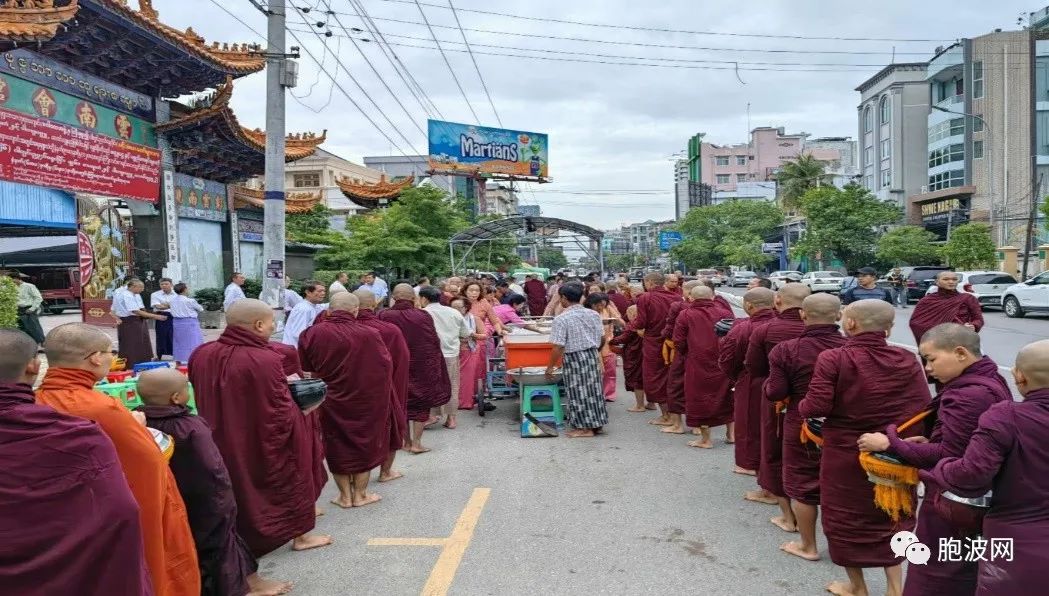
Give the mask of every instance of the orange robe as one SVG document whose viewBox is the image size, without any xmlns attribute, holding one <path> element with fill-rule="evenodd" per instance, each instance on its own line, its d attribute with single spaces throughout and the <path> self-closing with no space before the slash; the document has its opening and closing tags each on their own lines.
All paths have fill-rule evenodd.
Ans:
<svg viewBox="0 0 1049 596">
<path fill-rule="evenodd" d="M 50 368 L 37 392 L 37 402 L 51 407 L 60 412 L 94 421 L 112 441 L 132 493 L 139 506 L 146 559 L 156 596 L 199 596 L 201 589 L 197 556 L 186 510 L 173 475 L 152 436 L 117 400 L 93 390 L 95 379 L 91 372 L 77 369 Z"/>
</svg>

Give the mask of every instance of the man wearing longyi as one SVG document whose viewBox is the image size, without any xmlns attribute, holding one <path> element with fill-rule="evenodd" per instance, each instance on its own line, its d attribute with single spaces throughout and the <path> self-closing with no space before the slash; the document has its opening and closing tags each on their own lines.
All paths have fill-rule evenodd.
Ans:
<svg viewBox="0 0 1049 596">
<path fill-rule="evenodd" d="M 930 399 L 923 369 L 914 354 L 902 348 L 888 345 L 886 338 L 894 323 L 895 310 L 889 303 L 878 300 L 861 300 L 848 306 L 843 313 L 843 329 L 849 338 L 844 346 L 826 351 L 819 355 L 806 396 L 798 405 L 799 414 L 806 418 L 826 417 L 822 427 L 823 447 L 820 475 L 820 495 L 823 527 L 832 561 L 846 570 L 848 581 L 833 581 L 826 589 L 835 594 L 864 596 L 868 593 L 862 569 L 879 566 L 885 571 L 889 595 L 898 596 L 902 591 L 902 567 L 890 548 L 891 536 L 900 531 L 914 529 L 913 516 L 904 514 L 896 521 L 876 505 L 874 487 L 860 463 L 856 441 L 863 432 L 908 420 L 928 406 Z"/>
</svg>

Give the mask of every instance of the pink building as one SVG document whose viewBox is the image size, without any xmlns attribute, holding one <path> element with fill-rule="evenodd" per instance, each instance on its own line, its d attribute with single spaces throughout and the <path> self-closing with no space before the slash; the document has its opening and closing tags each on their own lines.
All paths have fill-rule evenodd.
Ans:
<svg viewBox="0 0 1049 596">
<path fill-rule="evenodd" d="M 712 186 L 715 191 L 735 191 L 739 183 L 774 180 L 776 172 L 784 162 L 795 159 L 802 153 L 808 133 L 792 134 L 785 134 L 785 128 L 759 127 L 752 130 L 750 142 L 746 144 L 732 145 L 719 145 L 703 142 L 700 157 L 702 182 Z"/>
</svg>

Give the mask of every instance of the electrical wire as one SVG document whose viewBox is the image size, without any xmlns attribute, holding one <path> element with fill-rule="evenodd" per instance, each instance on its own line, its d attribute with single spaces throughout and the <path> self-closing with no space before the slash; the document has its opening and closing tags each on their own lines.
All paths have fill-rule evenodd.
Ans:
<svg viewBox="0 0 1049 596">
<path fill-rule="evenodd" d="M 449 5 L 463 39 L 463 42 L 469 54 L 489 103 L 492 109 L 499 126 L 503 128 L 503 124 L 493 101 L 487 85 L 471 48 L 465 32 L 462 28 L 458 15 L 454 6 L 452 0 L 448 0 Z"/>
<path fill-rule="evenodd" d="M 448 58 L 438 40 L 434 31 L 429 22 L 421 5 L 417 0 L 415 3 L 441 55 L 449 71 L 470 111 L 473 116 L 475 123 L 479 124 L 480 120 L 458 78 Z"/>
</svg>

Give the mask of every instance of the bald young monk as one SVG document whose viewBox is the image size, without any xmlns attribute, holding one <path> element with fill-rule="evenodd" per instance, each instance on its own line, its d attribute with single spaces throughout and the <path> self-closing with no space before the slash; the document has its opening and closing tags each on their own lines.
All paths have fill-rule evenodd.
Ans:
<svg viewBox="0 0 1049 596">
<path fill-rule="evenodd" d="M 771 290 L 759 287 L 747 291 L 743 298 L 743 307 L 748 317 L 735 322 L 729 333 L 720 342 L 718 365 L 723 372 L 734 384 L 734 405 L 735 473 L 756 476 L 760 461 L 760 427 L 761 385 L 754 382 L 745 368 L 745 357 L 751 333 L 755 327 L 765 324 L 775 317 L 774 304 L 774 294 Z M 762 498 L 761 502 L 774 504 L 775 500 L 771 496 Z"/>
<path fill-rule="evenodd" d="M 683 287 L 684 293 L 684 300 L 670 305 L 662 333 L 664 344 L 673 355 L 668 365 L 666 389 L 667 397 L 667 420 L 671 423 L 660 430 L 665 433 L 682 434 L 686 431 L 683 418 L 686 412 L 685 385 L 685 360 L 674 347 L 675 324 L 681 312 L 692 303 L 691 290 L 702 283 L 696 279 L 685 283 Z"/>
<path fill-rule="evenodd" d="M 783 286 L 775 295 L 774 305 L 778 313 L 776 318 L 754 330 L 748 343 L 748 351 L 746 357 L 746 367 L 755 380 L 760 380 L 762 396 L 760 415 L 761 423 L 760 467 L 758 473 L 758 484 L 765 493 L 774 497 L 781 510 L 781 515 L 770 519 L 771 523 L 788 532 L 797 532 L 796 521 L 789 500 L 785 494 L 783 484 L 782 451 L 783 421 L 781 407 L 776 405 L 777 399 L 769 399 L 762 389 L 769 374 L 769 353 L 781 342 L 799 337 L 804 333 L 805 325 L 801 318 L 801 307 L 805 299 L 811 295 L 811 290 L 803 284 L 791 283 Z"/>
<path fill-rule="evenodd" d="M 299 339 L 299 350 L 304 370 L 328 384 L 327 396 L 320 408 L 322 426 L 324 433 L 326 460 L 341 494 L 331 502 L 343 508 L 360 507 L 378 502 L 382 497 L 367 491 L 371 472 L 388 457 L 391 420 L 390 411 L 393 404 L 393 366 L 392 359 L 378 331 L 360 324 L 356 318 L 359 308 L 359 299 L 352 293 L 343 292 L 332 296 L 328 316 L 321 322 L 306 330 Z"/>
<path fill-rule="evenodd" d="M 198 416 L 192 415 L 186 406 L 189 398 L 187 377 L 176 369 L 165 368 L 142 372 L 138 377 L 137 391 L 144 404 L 138 410 L 146 415 L 147 425 L 174 438 L 176 448 L 169 463 L 186 506 L 198 556 L 203 596 L 217 596 L 248 594 L 260 596 L 273 596 L 289 592 L 291 583 L 263 579 L 257 575 L 258 563 L 236 530 L 237 509 L 227 468 L 215 444 L 208 423 Z"/>
<path fill-rule="evenodd" d="M 109 372 L 113 358 L 110 338 L 97 328 L 79 323 L 71 323 L 56 327 L 46 337 L 44 346 L 49 368 L 37 393 L 37 402 L 64 413 L 96 422 L 109 437 L 115 447 L 128 484 L 138 504 L 147 561 L 154 590 L 157 595 L 199 596 L 201 586 L 195 547 L 185 508 L 174 477 L 154 439 L 141 422 L 118 401 L 93 389 L 94 385 Z"/>
<path fill-rule="evenodd" d="M 1024 401 L 1005 400 L 990 407 L 981 417 L 962 457 L 945 457 L 930 471 L 920 471 L 919 475 L 925 483 L 964 497 L 978 497 L 993 489 L 991 505 L 984 519 L 981 534 L 991 545 L 1005 541 L 1011 542 L 1010 557 L 988 557 L 980 561 L 976 593 L 982 596 L 1002 596 L 1045 593 L 1045 571 L 1049 566 L 1049 511 L 1046 507 L 1046 496 L 1049 492 L 1049 441 L 1046 436 L 1049 428 L 1049 339 L 1026 345 L 1017 355 L 1011 374 Z"/>
<path fill-rule="evenodd" d="M 9 594 L 75 594 L 89 596 L 129 595 L 142 596 L 153 594 L 144 551 L 139 509 L 130 490 L 113 443 L 96 424 L 34 403 L 33 387 L 40 369 L 36 340 L 18 330 L 0 329 L 0 461 L 4 462 L 0 480 L 0 535 L 5 539 L 0 551 L 0 587 Z"/>
<path fill-rule="evenodd" d="M 785 410 L 782 425 L 782 472 L 784 493 L 790 500 L 801 542 L 789 541 L 780 546 L 784 552 L 815 562 L 819 557 L 816 541 L 816 525 L 819 501 L 819 479 L 821 451 L 813 442 L 801 443 L 800 436 L 803 419 L 798 412 L 798 403 L 805 397 L 817 358 L 822 351 L 843 346 L 847 339 L 841 335 L 837 322 L 840 318 L 841 303 L 835 295 L 821 293 L 808 296 L 803 300 L 800 314 L 805 326 L 801 337 L 780 342 L 768 353 L 769 373 L 764 385 L 765 396 L 767 400 L 785 403 Z"/>
<path fill-rule="evenodd" d="M 645 275 L 643 282 L 646 291 L 636 299 L 637 317 L 627 326 L 627 330 L 642 335 L 643 339 L 642 366 L 643 386 L 648 402 L 657 404 L 662 415 L 650 421 L 652 425 L 667 426 L 671 424 L 667 403 L 667 386 L 668 368 L 663 356 L 663 330 L 670 307 L 673 303 L 683 301 L 680 292 L 670 290 L 665 287 L 666 279 L 662 273 L 655 272 Z"/>
<path fill-rule="evenodd" d="M 894 425 L 889 426 L 886 433 L 869 433 L 861 436 L 857 444 L 861 450 L 875 452 L 886 451 L 918 469 L 932 469 L 941 458 L 962 456 L 977 427 L 980 416 L 997 402 L 1011 400 L 1011 392 L 1006 381 L 998 372 L 998 365 L 988 357 L 981 354 L 979 334 L 963 325 L 947 323 L 933 328 L 923 336 L 919 351 L 925 359 L 928 376 L 936 380 L 940 389 L 934 404 L 936 415 L 925 419 L 922 442 L 900 439 Z M 923 594 L 952 595 L 974 594 L 977 586 L 977 561 L 940 561 L 936 556 L 925 565 L 909 567 L 904 588 L 904 595 L 919 596 Z M 938 544 L 957 535 L 959 531 L 938 512 L 934 504 L 941 498 L 941 491 L 934 485 L 929 485 L 918 511 L 915 532 L 926 545 Z"/>
<path fill-rule="evenodd" d="M 908 420 L 928 406 L 930 399 L 924 372 L 914 354 L 902 348 L 888 345 L 886 339 L 894 322 L 895 308 L 883 300 L 861 300 L 848 305 L 843 314 L 843 329 L 849 338 L 844 346 L 825 351 L 818 358 L 806 397 L 798 404 L 798 411 L 805 418 L 826 417 L 822 428 L 823 446 L 820 477 L 820 493 L 823 531 L 826 536 L 832 561 L 846 570 L 849 582 L 831 582 L 826 589 L 835 594 L 866 596 L 868 592 L 863 573 L 864 567 L 882 567 L 886 575 L 888 594 L 898 596 L 902 590 L 902 567 L 889 546 L 894 533 L 914 528 L 914 518 L 902 516 L 897 523 L 875 505 L 873 485 L 858 461 L 857 439 L 865 432 Z"/>
<path fill-rule="evenodd" d="M 700 282 L 690 290 L 691 301 L 688 308 L 683 310 L 675 322 L 673 337 L 679 359 L 683 362 L 684 392 L 686 411 L 686 423 L 699 431 L 700 439 L 689 442 L 688 446 L 706 449 L 712 448 L 710 427 L 732 424 L 733 407 L 729 380 L 719 368 L 714 366 L 719 350 L 719 339 L 715 331 L 715 323 L 729 315 L 722 306 L 714 300 L 713 290 Z"/>
<path fill-rule="evenodd" d="M 937 325 L 944 323 L 955 323 L 965 325 L 978 332 L 984 325 L 981 307 L 978 300 L 971 294 L 957 291 L 959 280 L 958 274 L 952 271 L 942 271 L 936 275 L 937 291 L 921 298 L 916 306 L 909 320 L 909 326 L 918 345 L 925 333 Z"/>
<path fill-rule="evenodd" d="M 295 551 L 327 546 L 333 542 L 330 536 L 308 534 L 316 525 L 315 492 L 304 487 L 314 487 L 311 437 L 304 415 L 292 398 L 284 371 L 283 357 L 268 344 L 274 329 L 273 311 L 266 303 L 252 299 L 241 299 L 232 304 L 226 313 L 227 326 L 218 340 L 199 347 L 190 358 L 189 367 L 199 413 L 211 426 L 214 440 L 227 466 L 238 506 L 238 531 L 256 557 L 264 556 L 290 541 Z"/>
<path fill-rule="evenodd" d="M 373 292 L 365 288 L 360 288 L 353 293 L 358 297 L 360 307 L 356 317 L 358 322 L 377 331 L 391 356 L 393 368 L 393 390 L 391 394 L 392 401 L 390 410 L 391 422 L 389 444 L 389 454 L 380 467 L 379 482 L 388 482 L 402 477 L 403 473 L 392 470 L 397 451 L 405 447 L 408 436 L 407 402 L 410 355 L 407 344 L 401 331 L 396 325 L 378 319 L 374 311 L 377 306 L 377 301 Z"/>
</svg>

